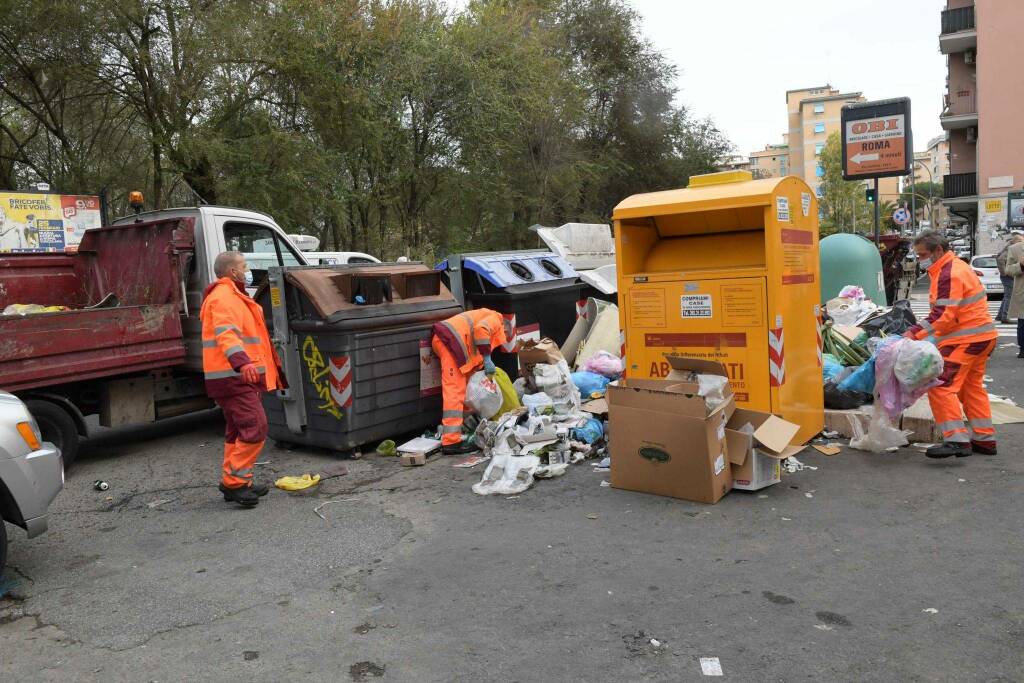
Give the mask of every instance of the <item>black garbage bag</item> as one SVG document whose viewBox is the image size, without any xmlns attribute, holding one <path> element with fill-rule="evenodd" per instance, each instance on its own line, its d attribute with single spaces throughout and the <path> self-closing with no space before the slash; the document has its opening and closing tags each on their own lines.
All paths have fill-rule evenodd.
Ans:
<svg viewBox="0 0 1024 683">
<path fill-rule="evenodd" d="M 840 389 L 834 382 L 826 382 L 824 385 L 824 399 L 825 407 L 831 409 L 841 410 L 857 408 L 867 403 L 872 401 L 872 395 L 856 391 L 848 391 Z"/>
<path fill-rule="evenodd" d="M 874 317 L 860 324 L 860 328 L 871 337 L 877 337 L 884 333 L 886 335 L 902 335 L 906 330 L 915 325 L 917 321 L 908 300 L 898 300 L 888 312 Z"/>
</svg>

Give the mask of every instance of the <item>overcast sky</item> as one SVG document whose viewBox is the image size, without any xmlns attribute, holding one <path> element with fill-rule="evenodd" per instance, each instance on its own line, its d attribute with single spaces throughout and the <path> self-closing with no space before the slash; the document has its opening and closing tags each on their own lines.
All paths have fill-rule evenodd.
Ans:
<svg viewBox="0 0 1024 683">
<path fill-rule="evenodd" d="M 697 115 L 710 117 L 744 155 L 769 143 L 778 143 L 787 128 L 785 90 L 829 84 L 843 92 L 860 91 L 870 100 L 910 96 L 915 150 L 923 150 L 928 140 L 942 132 L 939 122 L 946 69 L 937 45 L 943 0 L 630 0 L 643 17 L 645 35 L 678 69 L 679 98 Z"/>
</svg>

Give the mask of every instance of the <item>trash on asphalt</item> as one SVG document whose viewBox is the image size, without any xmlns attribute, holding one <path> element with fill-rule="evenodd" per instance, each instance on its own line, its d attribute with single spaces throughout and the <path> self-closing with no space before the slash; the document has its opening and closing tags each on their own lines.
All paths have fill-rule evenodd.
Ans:
<svg viewBox="0 0 1024 683">
<path fill-rule="evenodd" d="M 397 447 L 395 441 L 389 439 L 380 443 L 375 451 L 381 456 L 394 457 L 398 455 Z"/>
<path fill-rule="evenodd" d="M 702 674 L 706 676 L 724 676 L 724 674 L 719 657 L 700 657 L 700 662 Z"/>
<path fill-rule="evenodd" d="M 108 482 L 101 480 L 94 480 L 93 485 L 94 489 L 98 491 L 106 491 L 110 488 Z"/>
<path fill-rule="evenodd" d="M 311 475 L 307 473 L 300 476 L 284 476 L 277 479 L 274 484 L 277 488 L 288 491 L 296 491 L 306 489 L 319 483 L 321 478 L 319 474 Z"/>
<path fill-rule="evenodd" d="M 487 456 L 478 454 L 476 455 L 471 455 L 453 464 L 452 467 L 457 468 L 472 468 L 484 462 L 487 462 L 490 458 Z"/>
<path fill-rule="evenodd" d="M 333 499 L 324 502 L 316 506 L 313 511 L 317 516 L 326 521 L 326 517 L 320 511 L 326 506 L 331 504 L 340 503 L 352 502 L 352 499 Z"/>
<path fill-rule="evenodd" d="M 737 408 L 726 424 L 726 447 L 733 477 L 732 485 L 734 489 L 753 491 L 781 482 L 782 462 L 803 450 L 804 445 L 793 444 L 800 427 L 772 414 Z"/>
</svg>

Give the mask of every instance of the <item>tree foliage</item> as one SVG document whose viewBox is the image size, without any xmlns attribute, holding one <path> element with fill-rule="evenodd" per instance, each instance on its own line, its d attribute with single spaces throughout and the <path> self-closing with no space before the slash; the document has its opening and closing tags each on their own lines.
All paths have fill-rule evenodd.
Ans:
<svg viewBox="0 0 1024 683">
<path fill-rule="evenodd" d="M 220 203 L 267 211 L 286 229 L 319 235 L 325 249 L 355 249 L 392 257 L 405 252 L 428 258 L 446 250 L 520 247 L 534 242 L 528 225 L 608 219 L 613 206 L 628 194 L 683 186 L 690 175 L 710 171 L 731 145 L 710 121 L 696 119 L 676 101 L 675 70 L 641 35 L 638 15 L 622 0 L 475 0 L 458 13 L 439 0 L 0 0 L 0 188 L 21 189 L 40 179 L 61 193 L 108 191 L 118 208 L 132 189 L 146 188 L 150 205 Z"/>
<path fill-rule="evenodd" d="M 823 216 L 821 224 L 822 235 L 838 232 L 851 232 L 864 231 L 873 225 L 873 215 L 874 207 L 866 200 L 865 185 L 858 181 L 847 181 L 843 179 L 841 139 L 838 132 L 833 132 L 828 138 L 820 156 L 820 163 L 824 170 L 821 186 L 821 195 L 819 203 Z"/>
</svg>

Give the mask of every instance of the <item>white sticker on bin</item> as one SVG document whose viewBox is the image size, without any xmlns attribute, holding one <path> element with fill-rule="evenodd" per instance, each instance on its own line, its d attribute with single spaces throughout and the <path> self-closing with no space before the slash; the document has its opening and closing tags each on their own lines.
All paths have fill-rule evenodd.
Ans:
<svg viewBox="0 0 1024 683">
<path fill-rule="evenodd" d="M 685 294 L 680 297 L 681 313 L 681 318 L 713 318 L 712 305 L 712 296 L 709 294 Z"/>
<path fill-rule="evenodd" d="M 724 454 L 720 454 L 714 462 L 714 472 L 716 476 L 722 472 L 725 467 L 725 463 Z"/>
</svg>

